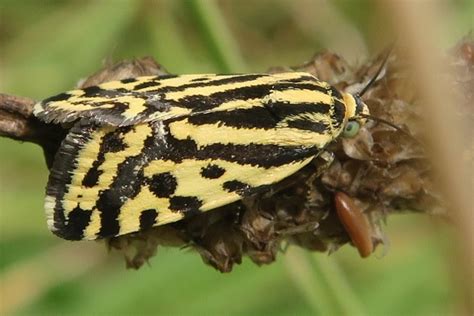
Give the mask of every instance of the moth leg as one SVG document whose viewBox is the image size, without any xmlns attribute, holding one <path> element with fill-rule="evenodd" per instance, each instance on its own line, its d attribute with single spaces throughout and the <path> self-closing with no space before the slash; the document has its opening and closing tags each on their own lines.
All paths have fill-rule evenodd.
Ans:
<svg viewBox="0 0 474 316">
<path fill-rule="evenodd" d="M 322 153 L 318 156 L 318 160 L 320 160 L 320 162 L 317 166 L 317 167 L 316 177 L 319 177 L 323 171 L 324 171 L 329 168 L 329 167 L 333 162 L 335 158 L 335 157 L 334 153 L 326 150 L 325 150 L 321 152 Z"/>
<path fill-rule="evenodd" d="M 323 150 L 313 161 L 311 165 L 317 168 L 311 174 L 311 175 L 308 179 L 307 183 L 313 183 L 316 179 L 320 177 L 324 171 L 328 169 L 329 167 L 333 162 L 335 158 L 335 156 L 333 152 L 325 150 Z"/>
</svg>

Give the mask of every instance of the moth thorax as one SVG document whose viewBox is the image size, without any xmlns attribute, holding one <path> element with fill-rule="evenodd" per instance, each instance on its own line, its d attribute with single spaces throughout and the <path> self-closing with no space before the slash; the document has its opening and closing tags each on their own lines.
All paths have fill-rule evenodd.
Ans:
<svg viewBox="0 0 474 316">
<path fill-rule="evenodd" d="M 361 99 L 358 95 L 354 95 L 347 93 L 343 93 L 343 98 L 345 105 L 346 109 L 344 121 L 346 122 L 351 118 L 359 117 L 362 114 L 368 115 L 369 111 L 367 106 Z"/>
</svg>

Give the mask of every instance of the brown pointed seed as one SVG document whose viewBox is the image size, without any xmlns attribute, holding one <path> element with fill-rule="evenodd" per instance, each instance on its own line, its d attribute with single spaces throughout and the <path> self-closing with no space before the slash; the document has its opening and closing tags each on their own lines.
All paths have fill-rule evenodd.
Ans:
<svg viewBox="0 0 474 316">
<path fill-rule="evenodd" d="M 369 256 L 373 251 L 372 232 L 366 216 L 358 206 L 354 202 L 352 198 L 343 192 L 337 191 L 334 197 L 337 214 L 340 220 L 347 232 L 356 248 L 358 249 L 360 256 L 364 258 Z"/>
</svg>

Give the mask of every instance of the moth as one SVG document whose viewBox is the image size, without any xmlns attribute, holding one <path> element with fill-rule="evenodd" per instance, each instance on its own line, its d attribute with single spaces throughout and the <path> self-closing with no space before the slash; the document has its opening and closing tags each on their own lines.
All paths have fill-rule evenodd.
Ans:
<svg viewBox="0 0 474 316">
<path fill-rule="evenodd" d="M 213 74 L 150 76 L 125 79 L 83 89 L 65 92 L 39 102 L 34 106 L 34 115 L 44 122 L 64 125 L 69 129 L 54 158 L 46 190 L 45 207 L 48 226 L 56 235 L 69 240 L 91 240 L 122 235 L 173 222 L 220 207 L 265 190 L 298 171 L 323 152 L 327 145 L 341 137 L 353 137 L 369 115 L 368 108 L 359 95 L 341 92 L 308 73 L 290 72 L 273 74 L 217 75 Z"/>
</svg>

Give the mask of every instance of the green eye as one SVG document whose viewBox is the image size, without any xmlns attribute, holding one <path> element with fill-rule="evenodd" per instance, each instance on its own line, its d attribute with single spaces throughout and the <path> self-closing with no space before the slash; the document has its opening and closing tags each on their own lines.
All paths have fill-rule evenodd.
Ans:
<svg viewBox="0 0 474 316">
<path fill-rule="evenodd" d="M 360 128 L 360 124 L 358 122 L 354 121 L 349 121 L 346 125 L 343 132 L 343 137 L 351 138 L 355 136 L 358 132 Z"/>
</svg>

